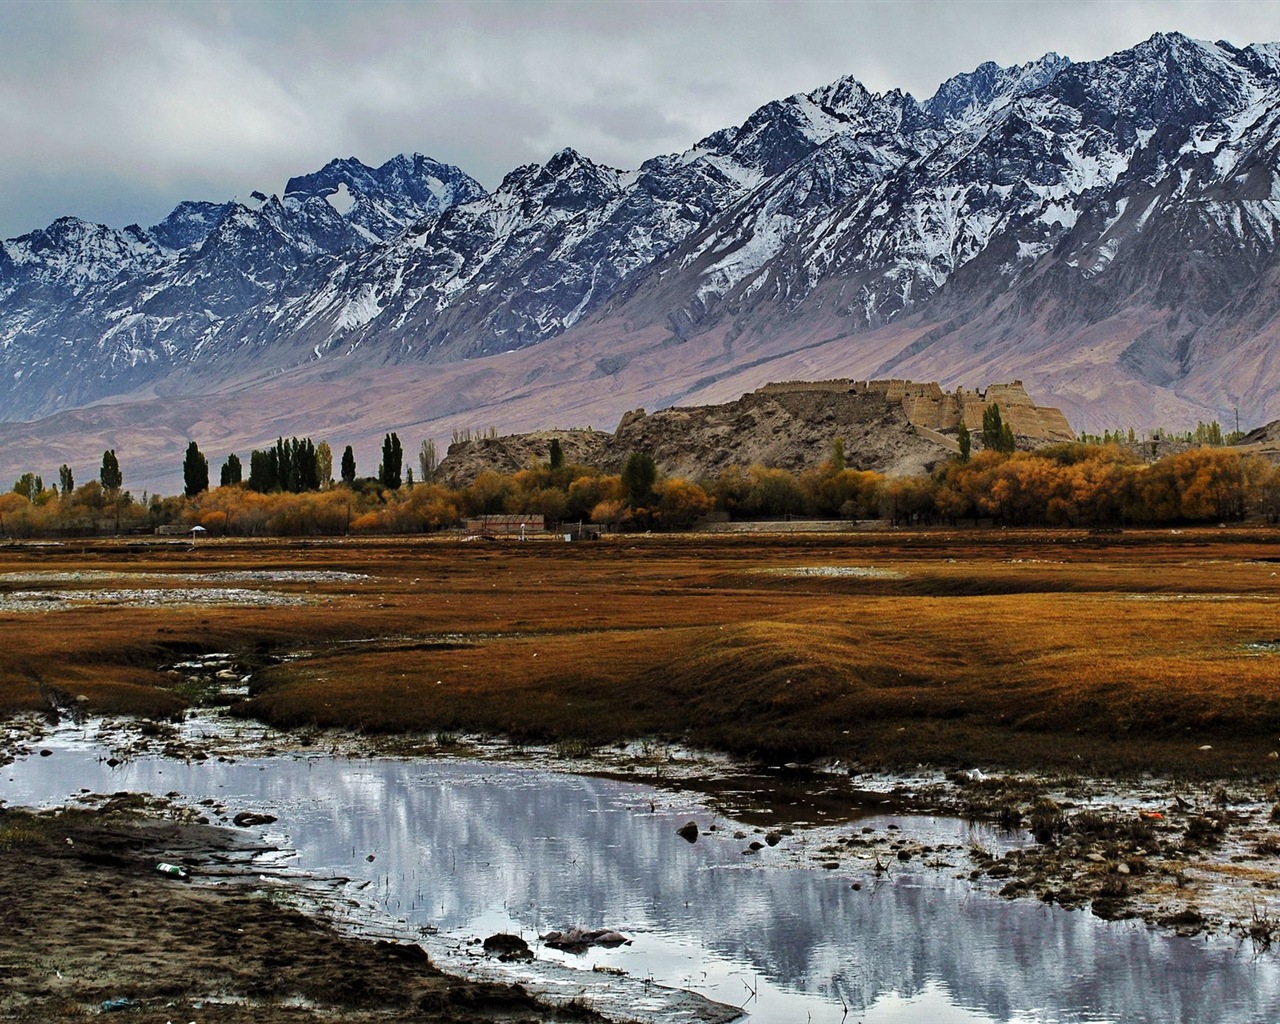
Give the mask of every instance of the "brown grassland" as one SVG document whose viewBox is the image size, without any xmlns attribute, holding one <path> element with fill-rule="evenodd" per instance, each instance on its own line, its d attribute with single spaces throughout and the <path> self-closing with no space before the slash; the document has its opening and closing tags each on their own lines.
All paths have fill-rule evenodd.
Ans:
<svg viewBox="0 0 1280 1024">
<path fill-rule="evenodd" d="M 593 544 L 515 543 L 462 544 L 449 540 L 233 541 L 187 544 L 104 542 L 0 546 L 0 712 L 42 709 L 53 691 L 85 697 L 91 710 L 164 718 L 182 710 L 189 698 L 161 668 L 185 653 L 230 651 L 255 669 L 251 698 L 236 710 L 284 728 L 339 727 L 378 733 L 488 733 L 523 741 L 601 744 L 651 736 L 773 761 L 833 756 L 870 766 L 965 765 L 1120 773 L 1149 770 L 1196 775 L 1275 774 L 1280 730 L 1280 530 L 1241 528 L 1092 534 L 1081 531 L 928 530 L 818 535 L 613 537 Z M 370 578 L 262 582 L 260 588 L 306 596 L 308 604 L 282 607 L 165 605 L 138 607 L 76 597 L 83 590 L 215 586 L 206 573 L 337 570 Z M 26 589 L 66 593 L 40 611 L 5 611 L 5 597 Z M 44 580 L 42 573 L 118 572 L 119 577 Z M 842 576 L 795 572 L 818 567 Z"/>
</svg>

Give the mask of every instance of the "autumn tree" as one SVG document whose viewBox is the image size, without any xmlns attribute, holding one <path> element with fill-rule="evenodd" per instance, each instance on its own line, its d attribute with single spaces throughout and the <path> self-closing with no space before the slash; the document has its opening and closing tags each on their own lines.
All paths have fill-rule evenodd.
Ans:
<svg viewBox="0 0 1280 1024">
<path fill-rule="evenodd" d="M 567 489 L 566 517 L 572 519 L 587 519 L 592 517 L 593 510 L 604 501 L 620 501 L 621 486 L 620 477 L 586 473 L 575 477 L 570 483 Z"/>
<path fill-rule="evenodd" d="M 1259 475 L 1258 486 L 1258 509 L 1273 524 L 1280 523 L 1280 465 L 1265 466 Z"/>
<path fill-rule="evenodd" d="M 31 531 L 31 500 L 15 491 L 0 495 L 0 536 L 25 536 Z"/>
<path fill-rule="evenodd" d="M 804 513 L 805 496 L 795 476 L 785 470 L 756 465 L 748 471 L 749 490 L 740 507 L 742 512 L 749 516 L 782 516 Z"/>
<path fill-rule="evenodd" d="M 877 514 L 879 491 L 884 481 L 880 475 L 873 472 L 846 469 L 811 481 L 806 474 L 803 484 L 812 484 L 812 491 L 806 495 L 813 512 L 821 516 L 856 519 L 866 517 L 874 518 Z"/>
<path fill-rule="evenodd" d="M 462 491 L 462 503 L 467 514 L 479 516 L 500 514 L 506 511 L 507 502 L 514 490 L 511 478 L 490 470 L 484 470 Z"/>
<path fill-rule="evenodd" d="M 658 483 L 655 488 L 656 506 L 656 519 L 661 526 L 668 529 L 686 529 L 711 511 L 712 501 L 699 486 L 684 479 L 672 478 Z"/>
</svg>

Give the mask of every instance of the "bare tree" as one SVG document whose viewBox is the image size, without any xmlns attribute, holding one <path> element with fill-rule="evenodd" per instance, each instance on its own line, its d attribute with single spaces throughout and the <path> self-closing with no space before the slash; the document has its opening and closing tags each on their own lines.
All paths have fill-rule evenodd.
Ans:
<svg viewBox="0 0 1280 1024">
<path fill-rule="evenodd" d="M 436 469 L 438 465 L 437 449 L 433 439 L 424 439 L 421 444 L 418 458 L 421 478 L 422 482 L 430 482 L 433 478 Z"/>
</svg>

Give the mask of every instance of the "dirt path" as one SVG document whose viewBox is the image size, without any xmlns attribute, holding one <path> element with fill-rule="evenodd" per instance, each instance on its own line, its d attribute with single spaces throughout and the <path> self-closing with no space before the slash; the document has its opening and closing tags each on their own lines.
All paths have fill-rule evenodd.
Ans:
<svg viewBox="0 0 1280 1024">
<path fill-rule="evenodd" d="M 58 816 L 0 811 L 0 1019 L 26 1022 L 75 1021 L 107 1014 L 126 1020 L 269 1024 L 340 1020 L 347 1024 L 396 1021 L 433 1022 L 598 1020 L 589 1010 L 548 1008 L 516 986 L 469 982 L 440 973 L 419 947 L 350 938 L 271 896 L 247 865 L 247 850 L 233 832 L 208 826 L 145 819 L 109 807 L 99 811 L 67 811 Z M 155 872 L 159 861 L 190 865 L 191 881 L 172 880 Z"/>
</svg>

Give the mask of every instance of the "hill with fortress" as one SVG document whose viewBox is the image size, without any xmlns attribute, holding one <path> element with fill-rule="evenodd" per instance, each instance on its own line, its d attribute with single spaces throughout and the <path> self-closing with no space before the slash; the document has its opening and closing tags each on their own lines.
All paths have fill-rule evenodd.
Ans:
<svg viewBox="0 0 1280 1024">
<path fill-rule="evenodd" d="M 1035 405 L 1021 381 L 946 392 L 938 383 L 903 380 L 860 381 L 839 379 L 813 382 L 794 381 L 768 384 L 729 403 L 626 413 L 613 433 L 586 429 L 546 430 L 505 436 L 461 439 L 452 444 L 435 477 L 452 486 L 465 485 L 486 469 L 507 473 L 547 460 L 552 440 L 559 440 L 566 461 L 618 472 L 630 452 L 648 452 L 663 473 L 695 480 L 711 477 L 731 466 L 763 465 L 800 473 L 830 457 L 835 438 L 842 438 L 848 467 L 894 475 L 920 474 L 959 451 L 956 435 L 962 422 L 978 441 L 985 411 L 995 404 L 1023 447 L 1074 440 L 1074 433 L 1061 410 Z"/>
</svg>

